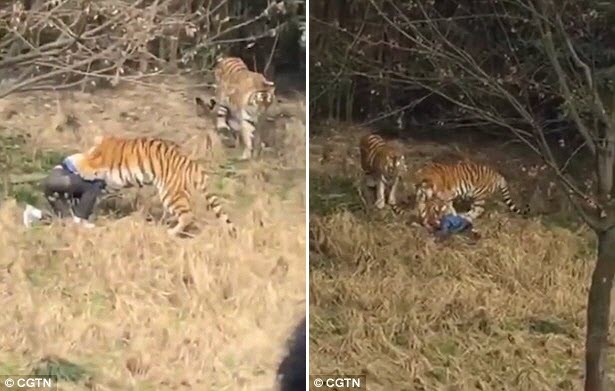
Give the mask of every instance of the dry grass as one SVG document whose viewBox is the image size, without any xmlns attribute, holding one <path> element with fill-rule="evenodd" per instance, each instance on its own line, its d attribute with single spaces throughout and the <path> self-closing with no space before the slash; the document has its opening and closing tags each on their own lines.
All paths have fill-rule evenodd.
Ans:
<svg viewBox="0 0 615 391">
<path fill-rule="evenodd" d="M 2 134 L 30 134 L 19 156 L 34 156 L 42 150 L 77 151 L 90 143 L 96 134 L 153 135 L 173 139 L 201 159 L 212 174 L 212 188 L 220 197 L 239 229 L 239 239 L 235 242 L 205 209 L 202 196 L 195 199 L 199 230 L 193 239 L 171 239 L 161 224 L 147 219 L 147 211 L 161 209 L 152 188 L 139 193 L 137 210 L 120 218 L 103 213 L 96 218 L 97 227 L 91 230 L 60 222 L 31 229 L 22 228 L 19 215 L 24 205 L 8 199 L 0 208 L 0 331 L 0 373 L 12 374 L 31 373 L 36 362 L 45 357 L 59 357 L 81 366 L 88 372 L 80 381 L 62 383 L 65 390 L 161 390 L 182 389 L 205 390 L 273 390 L 277 366 L 285 353 L 285 342 L 305 312 L 305 127 L 301 101 L 296 101 L 297 116 L 278 125 L 283 134 L 282 143 L 262 161 L 234 164 L 211 131 L 212 123 L 196 117 L 193 99 L 199 92 L 169 92 L 162 83 L 157 89 L 141 87 L 87 94 L 76 93 L 59 97 L 43 93 L 15 96 L 2 102 Z M 19 158 L 10 166 L 19 173 Z M 176 81 L 172 87 L 182 90 Z"/>
<path fill-rule="evenodd" d="M 312 374 L 342 373 L 347 374 L 367 373 L 369 390 L 581 390 L 587 290 L 595 254 L 593 236 L 584 227 L 568 228 L 546 223 L 535 217 L 526 220 L 495 210 L 477 222 L 484 238 L 473 245 L 461 235 L 443 243 L 435 242 L 424 230 L 412 227 L 402 218 L 394 217 L 391 212 L 365 213 L 353 186 L 360 172 L 357 144 L 361 129 L 351 132 L 339 124 L 324 136 L 310 139 L 310 365 Z M 446 152 L 447 146 L 413 142 L 405 146 L 413 167 L 432 156 Z M 506 210 L 501 204 L 497 210 Z"/>
</svg>

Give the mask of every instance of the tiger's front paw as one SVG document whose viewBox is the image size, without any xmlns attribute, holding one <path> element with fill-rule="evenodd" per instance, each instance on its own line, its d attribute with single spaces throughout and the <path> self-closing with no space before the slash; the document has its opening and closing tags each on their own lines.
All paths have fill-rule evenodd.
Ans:
<svg viewBox="0 0 615 391">
<path fill-rule="evenodd" d="M 376 208 L 381 209 L 383 209 L 385 207 L 385 203 L 384 199 L 377 199 L 375 203 Z"/>
</svg>

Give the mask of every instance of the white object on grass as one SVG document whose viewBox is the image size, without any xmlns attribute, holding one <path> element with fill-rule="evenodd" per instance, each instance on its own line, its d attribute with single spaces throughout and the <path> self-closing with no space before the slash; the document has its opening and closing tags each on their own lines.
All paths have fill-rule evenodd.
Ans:
<svg viewBox="0 0 615 391">
<path fill-rule="evenodd" d="M 43 216 L 43 212 L 39 209 L 38 209 L 31 205 L 27 204 L 25 209 L 23 213 L 23 222 L 26 227 L 31 227 L 32 223 L 36 222 L 41 220 Z"/>
</svg>

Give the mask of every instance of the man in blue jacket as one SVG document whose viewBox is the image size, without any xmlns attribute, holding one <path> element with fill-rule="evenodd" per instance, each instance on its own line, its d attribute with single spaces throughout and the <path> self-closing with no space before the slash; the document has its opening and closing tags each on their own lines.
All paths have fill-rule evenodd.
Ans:
<svg viewBox="0 0 615 391">
<path fill-rule="evenodd" d="M 84 180 L 79 174 L 74 161 L 82 154 L 75 154 L 65 158 L 61 164 L 54 167 L 48 176 L 43 180 L 42 185 L 45 196 L 51 206 L 54 213 L 59 217 L 67 217 L 72 215 L 75 223 L 83 225 L 90 228 L 94 226 L 88 220 L 94 209 L 97 200 L 106 186 L 104 181 L 100 180 L 92 181 Z"/>
</svg>

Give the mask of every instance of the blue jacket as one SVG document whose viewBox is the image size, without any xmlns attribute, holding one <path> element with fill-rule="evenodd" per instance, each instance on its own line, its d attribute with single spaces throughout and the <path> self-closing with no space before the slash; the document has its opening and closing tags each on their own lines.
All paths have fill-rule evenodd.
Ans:
<svg viewBox="0 0 615 391">
<path fill-rule="evenodd" d="M 443 216 L 441 220 L 439 229 L 436 233 L 442 235 L 457 233 L 461 232 L 468 228 L 472 226 L 471 222 L 460 215 L 446 214 L 448 215 Z"/>
</svg>

